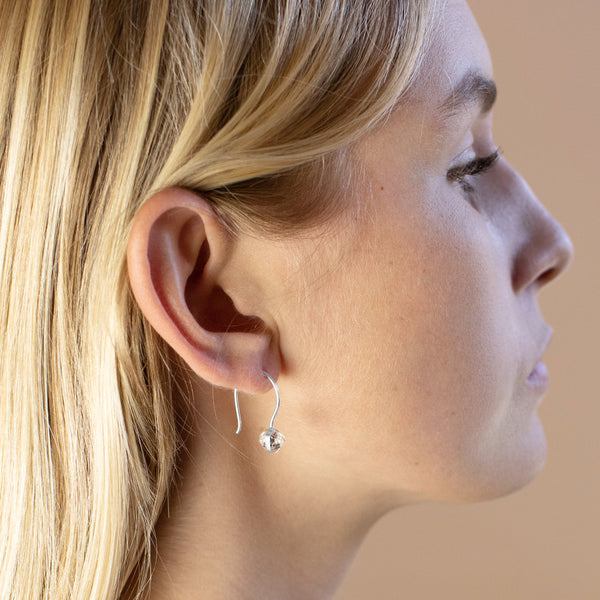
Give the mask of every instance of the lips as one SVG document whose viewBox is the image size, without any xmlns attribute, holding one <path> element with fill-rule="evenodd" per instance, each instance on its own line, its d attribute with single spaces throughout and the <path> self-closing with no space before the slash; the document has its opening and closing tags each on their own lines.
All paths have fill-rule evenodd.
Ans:
<svg viewBox="0 0 600 600">
<path fill-rule="evenodd" d="M 528 386 L 537 389 L 542 389 L 544 390 L 548 388 L 550 382 L 549 377 L 549 373 L 547 367 L 543 362 L 539 362 L 527 378 L 527 382 Z"/>
<path fill-rule="evenodd" d="M 543 355 L 546 351 L 552 338 L 553 331 L 550 327 L 547 333 L 545 341 L 542 346 L 542 349 L 538 356 L 537 363 L 530 373 L 527 379 L 527 385 L 533 388 L 543 390 L 547 389 L 549 385 L 549 374 L 547 366 L 541 361 Z"/>
</svg>

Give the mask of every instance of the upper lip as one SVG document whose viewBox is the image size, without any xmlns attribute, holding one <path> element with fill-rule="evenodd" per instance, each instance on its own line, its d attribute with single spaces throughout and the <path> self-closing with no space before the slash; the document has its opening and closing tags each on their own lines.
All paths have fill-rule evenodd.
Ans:
<svg viewBox="0 0 600 600">
<path fill-rule="evenodd" d="M 553 334 L 553 330 L 550 326 L 546 333 L 544 341 L 542 345 L 540 353 L 539 353 L 536 361 L 531 370 L 533 371 L 539 362 L 541 362 L 542 358 L 548 347 L 551 341 Z"/>
</svg>

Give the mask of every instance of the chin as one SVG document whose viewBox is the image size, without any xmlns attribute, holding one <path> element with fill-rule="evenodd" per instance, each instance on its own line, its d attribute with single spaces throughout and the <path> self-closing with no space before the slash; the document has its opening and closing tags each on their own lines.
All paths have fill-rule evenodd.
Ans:
<svg viewBox="0 0 600 600">
<path fill-rule="evenodd" d="M 539 419 L 535 417 L 527 433 L 519 438 L 512 436 L 505 436 L 501 444 L 496 444 L 494 451 L 480 449 L 469 456 L 450 464 L 445 464 L 445 472 L 451 475 L 450 479 L 444 479 L 433 493 L 431 499 L 435 501 L 466 503 L 481 502 L 495 499 L 515 493 L 531 483 L 542 470 L 546 462 L 547 450 L 546 439 Z"/>
<path fill-rule="evenodd" d="M 539 420 L 535 416 L 535 422 L 531 430 L 526 437 L 519 442 L 513 441 L 510 445 L 505 445 L 495 458 L 495 460 L 480 473 L 480 477 L 476 476 L 472 482 L 471 493 L 464 494 L 460 501 L 475 502 L 491 500 L 515 493 L 531 483 L 544 468 L 547 456 L 547 444 L 543 429 Z"/>
</svg>

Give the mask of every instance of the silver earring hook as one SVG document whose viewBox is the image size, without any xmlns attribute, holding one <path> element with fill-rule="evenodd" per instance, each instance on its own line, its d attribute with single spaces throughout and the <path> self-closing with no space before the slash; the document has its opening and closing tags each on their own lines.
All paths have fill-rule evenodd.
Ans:
<svg viewBox="0 0 600 600">
<path fill-rule="evenodd" d="M 274 425 L 274 420 L 279 410 L 280 406 L 280 394 L 279 389 L 276 383 L 270 375 L 263 370 L 263 373 L 268 379 L 272 385 L 275 391 L 276 395 L 276 406 L 271 418 L 269 427 L 272 428 Z M 234 398 L 235 408 L 238 426 L 237 427 L 236 434 L 240 433 L 242 429 L 242 423 L 239 405 L 238 390 L 234 388 Z"/>
<path fill-rule="evenodd" d="M 280 396 L 279 389 L 276 383 L 269 374 L 264 371 L 263 373 L 268 379 L 274 388 L 276 395 L 276 406 L 271 418 L 270 425 L 259 437 L 259 442 L 268 453 L 277 453 L 285 441 L 285 436 L 274 427 L 274 421 L 280 407 Z M 242 425 L 239 405 L 238 390 L 234 388 L 234 400 L 236 413 L 238 424 L 236 434 L 241 433 Z"/>
</svg>

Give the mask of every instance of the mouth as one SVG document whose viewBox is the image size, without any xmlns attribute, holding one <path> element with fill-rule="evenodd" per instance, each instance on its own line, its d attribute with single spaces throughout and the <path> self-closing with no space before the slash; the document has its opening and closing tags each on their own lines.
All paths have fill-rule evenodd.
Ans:
<svg viewBox="0 0 600 600">
<path fill-rule="evenodd" d="M 547 366 L 543 362 L 539 362 L 529 375 L 527 379 L 527 385 L 531 388 L 544 391 L 548 389 L 550 383 L 549 372 Z"/>
<path fill-rule="evenodd" d="M 550 382 L 549 372 L 547 366 L 540 360 L 546 351 L 552 338 L 553 333 L 552 329 L 549 329 L 536 365 L 530 373 L 527 379 L 527 386 L 536 390 L 544 391 L 548 389 Z"/>
</svg>

